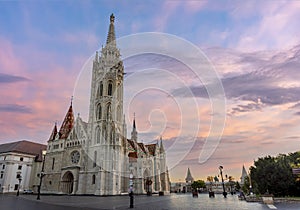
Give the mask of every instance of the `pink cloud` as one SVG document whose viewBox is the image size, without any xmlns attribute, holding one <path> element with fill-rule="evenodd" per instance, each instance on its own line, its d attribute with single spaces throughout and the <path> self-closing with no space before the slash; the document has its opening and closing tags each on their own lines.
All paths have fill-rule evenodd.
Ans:
<svg viewBox="0 0 300 210">
<path fill-rule="evenodd" d="M 0 68 L 5 69 L 8 74 L 23 76 L 29 79 L 28 81 L 8 84 L 1 83 L 0 95 L 3 99 L 0 104 L 16 104 L 27 108 L 31 111 L 29 113 L 11 112 L 6 112 L 2 109 L 0 125 L 1 124 L 0 132 L 2 133 L 0 141 L 2 142 L 8 139 L 14 140 L 27 139 L 45 143 L 51 131 L 53 125 L 55 121 L 61 122 L 67 110 L 72 93 L 74 84 L 77 74 L 75 73 L 70 74 L 70 72 L 79 72 L 83 58 L 77 57 L 71 62 L 71 66 L 65 67 L 55 62 L 55 55 L 48 52 L 41 52 L 29 46 L 21 47 L 14 45 L 8 41 L 0 39 L 0 44 L 2 47 L 0 51 Z M 31 66 L 44 67 L 37 70 L 32 70 Z"/>
</svg>

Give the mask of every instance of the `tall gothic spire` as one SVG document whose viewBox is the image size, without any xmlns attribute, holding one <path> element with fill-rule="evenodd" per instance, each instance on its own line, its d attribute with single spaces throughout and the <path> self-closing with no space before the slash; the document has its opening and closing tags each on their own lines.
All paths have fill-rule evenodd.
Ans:
<svg viewBox="0 0 300 210">
<path fill-rule="evenodd" d="M 111 14 L 110 19 L 109 31 L 107 37 L 106 45 L 116 46 L 116 38 L 115 33 L 114 22 L 115 18 L 113 14 Z"/>
<path fill-rule="evenodd" d="M 131 133 L 131 140 L 133 140 L 137 142 L 137 132 L 136 127 L 135 116 L 135 112 L 134 114 L 133 125 L 133 129 Z"/>
</svg>

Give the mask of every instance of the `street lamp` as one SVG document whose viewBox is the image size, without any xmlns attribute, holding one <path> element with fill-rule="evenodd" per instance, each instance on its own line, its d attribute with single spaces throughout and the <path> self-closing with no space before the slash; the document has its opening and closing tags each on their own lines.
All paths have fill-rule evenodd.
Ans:
<svg viewBox="0 0 300 210">
<path fill-rule="evenodd" d="M 40 191 L 42 183 L 42 181 L 44 174 L 44 168 L 45 160 L 46 152 L 47 152 L 46 150 L 42 150 L 42 169 L 40 175 L 40 182 L 38 188 L 38 193 L 37 200 L 40 200 Z"/>
<path fill-rule="evenodd" d="M 248 177 L 249 175 L 249 194 L 252 195 L 253 195 L 252 188 L 252 184 L 250 172 L 249 173 Z"/>
<path fill-rule="evenodd" d="M 19 192 L 22 179 L 22 177 L 20 173 L 18 179 L 19 183 L 17 193 L 17 195 L 15 196 L 19 196 Z"/>
<path fill-rule="evenodd" d="M 223 193 L 224 198 L 226 198 L 227 194 L 226 190 L 225 192 L 225 187 L 224 182 L 222 170 L 223 170 L 223 166 L 219 166 L 220 173 L 222 181 Z"/>
</svg>

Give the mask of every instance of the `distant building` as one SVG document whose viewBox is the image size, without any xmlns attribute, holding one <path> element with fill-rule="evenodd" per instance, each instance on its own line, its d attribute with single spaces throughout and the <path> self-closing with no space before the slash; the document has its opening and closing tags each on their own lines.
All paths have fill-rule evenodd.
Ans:
<svg viewBox="0 0 300 210">
<path fill-rule="evenodd" d="M 181 193 L 185 192 L 186 187 L 186 183 L 184 182 L 177 182 L 175 183 L 171 183 L 171 187 L 170 185 L 171 191 L 170 189 L 171 193 Z"/>
<path fill-rule="evenodd" d="M 194 182 L 194 178 L 192 176 L 189 168 L 188 167 L 187 175 L 185 179 L 187 184 L 188 182 L 190 184 Z"/>
<path fill-rule="evenodd" d="M 28 141 L 23 140 L 23 141 L 14 142 L 0 145 L 0 192 L 5 193 L 12 192 L 16 192 L 20 186 L 19 190 L 30 189 L 35 190 L 33 189 L 37 187 L 39 178 L 37 173 L 41 170 L 42 154 L 42 150 L 46 150 L 46 145 L 44 145 Z M 19 179 L 21 182 L 19 187 Z"/>
<path fill-rule="evenodd" d="M 244 185 L 246 177 L 248 177 L 247 171 L 246 170 L 243 164 L 242 171 L 241 179 L 240 183 L 241 187 Z"/>
<path fill-rule="evenodd" d="M 188 167 L 187 174 L 185 180 L 185 182 L 180 182 L 172 183 L 171 186 L 171 192 L 176 193 L 181 193 L 192 192 L 191 184 L 194 182 L 194 178 L 192 177 L 190 169 Z"/>
<path fill-rule="evenodd" d="M 188 167 L 187 174 L 187 175 L 185 179 L 186 181 L 186 185 L 184 190 L 187 192 L 192 192 L 192 188 L 191 185 L 194 181 L 194 179 L 191 174 L 190 170 Z"/>
<path fill-rule="evenodd" d="M 211 182 L 207 181 L 205 182 L 207 189 L 208 187 L 208 191 L 211 191 L 217 193 L 222 193 L 223 191 L 223 187 L 222 182 L 218 181 Z M 230 186 L 227 185 L 228 181 L 224 181 L 225 186 L 225 190 L 226 192 L 230 192 L 231 191 Z"/>
</svg>

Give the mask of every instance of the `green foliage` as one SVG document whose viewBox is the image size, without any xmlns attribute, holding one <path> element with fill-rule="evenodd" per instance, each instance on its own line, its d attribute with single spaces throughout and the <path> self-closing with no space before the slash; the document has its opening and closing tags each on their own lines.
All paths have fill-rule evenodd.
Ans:
<svg viewBox="0 0 300 210">
<path fill-rule="evenodd" d="M 241 187 L 238 181 L 236 181 L 235 186 L 235 187 L 238 192 L 241 188 Z"/>
<path fill-rule="evenodd" d="M 196 190 L 201 188 L 205 188 L 205 182 L 202 180 L 196 180 L 198 181 L 194 181 L 191 185 L 192 188 Z"/>
<path fill-rule="evenodd" d="M 276 157 L 267 156 L 263 158 L 259 158 L 258 160 L 254 162 L 254 166 L 250 167 L 250 172 L 251 182 L 254 192 L 262 194 L 269 193 L 273 194 L 276 196 L 294 196 L 299 194 L 300 184 L 296 176 L 292 174 L 292 167 L 299 167 L 300 163 L 300 152 L 292 153 L 288 155 L 281 154 Z M 249 179 L 246 179 L 243 189 L 247 193 L 249 189 Z"/>
</svg>

